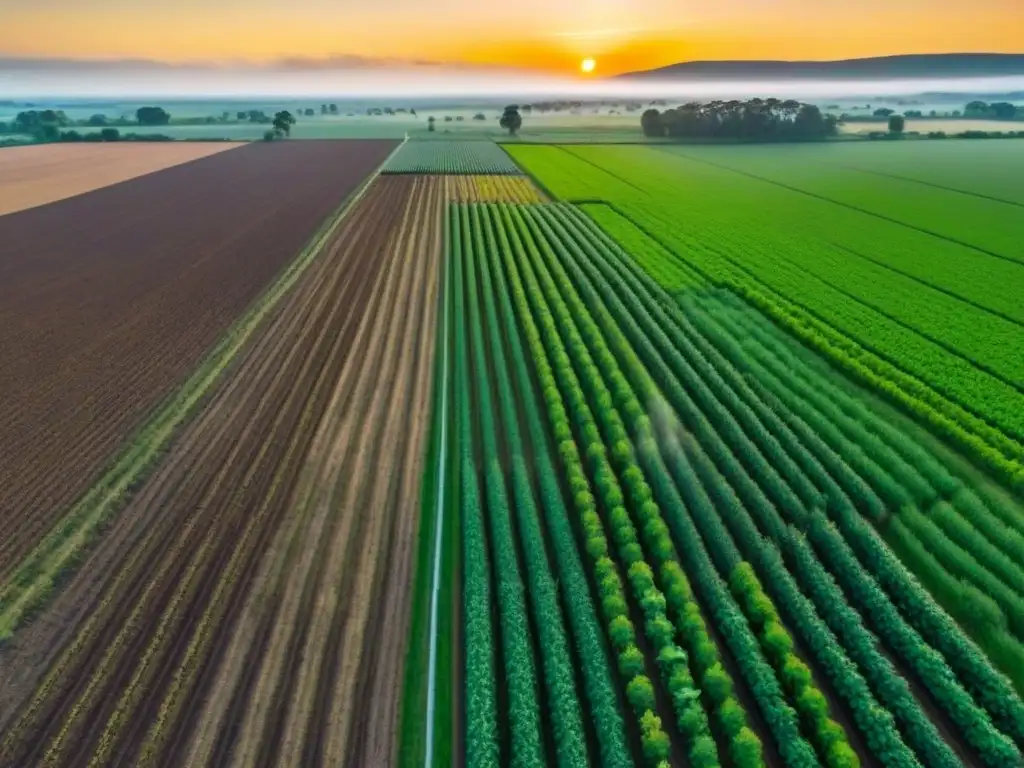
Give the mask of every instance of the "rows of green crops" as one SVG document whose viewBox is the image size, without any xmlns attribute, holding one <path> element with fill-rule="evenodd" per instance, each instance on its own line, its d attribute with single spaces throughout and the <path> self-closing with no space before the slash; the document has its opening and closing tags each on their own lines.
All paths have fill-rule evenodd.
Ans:
<svg viewBox="0 0 1024 768">
<path fill-rule="evenodd" d="M 383 174 L 486 174 L 515 175 L 523 173 L 500 146 L 490 141 L 477 141 L 436 140 L 424 141 L 410 140 L 405 143 L 397 153 L 393 154 L 383 169 Z"/>
<path fill-rule="evenodd" d="M 1023 483 L 1024 359 L 1019 350 L 1024 327 L 1024 266 L 1008 257 L 998 258 L 892 221 L 723 167 L 713 154 L 695 160 L 659 149 L 636 147 L 521 147 L 510 147 L 509 152 L 556 197 L 606 201 L 716 284 L 733 286 L 765 306 L 824 351 L 835 351 L 846 367 L 866 379 L 881 379 L 893 398 L 903 403 L 1005 476 Z M 1008 243 L 1023 241 L 1007 230 L 1017 219 L 997 219 Z M 1005 203 L 978 201 L 1005 208 Z"/>
<path fill-rule="evenodd" d="M 609 233 L 643 252 L 636 261 L 584 214 L 567 205 L 473 204 L 450 208 L 449 244 L 455 295 L 455 413 L 462 540 L 464 750 L 467 765 L 668 765 L 905 766 L 1018 765 L 1024 745 L 1024 631 L 1017 612 L 1024 596 L 1024 516 L 1013 501 L 988 487 L 922 432 L 822 366 L 821 362 L 733 293 L 709 286 L 692 270 L 645 270 L 669 257 L 620 220 L 606 216 Z M 670 297 L 660 279 L 680 292 Z"/>
</svg>

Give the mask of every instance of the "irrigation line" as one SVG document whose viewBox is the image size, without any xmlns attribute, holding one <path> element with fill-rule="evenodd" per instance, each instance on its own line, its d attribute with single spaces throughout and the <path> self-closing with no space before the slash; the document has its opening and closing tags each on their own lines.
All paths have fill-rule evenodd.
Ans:
<svg viewBox="0 0 1024 768">
<path fill-rule="evenodd" d="M 434 740 L 434 727 L 436 696 L 437 637 L 443 526 L 444 522 L 445 472 L 447 445 L 448 360 L 449 338 L 449 286 L 450 260 L 448 252 L 448 237 L 445 241 L 445 274 L 443 296 L 444 301 L 441 394 L 441 425 L 440 438 L 441 444 L 438 462 L 437 489 L 438 487 L 435 521 L 435 536 L 430 615 L 426 729 L 425 768 L 432 768 Z M 445 227 L 447 235 L 448 216 L 445 209 Z"/>
</svg>

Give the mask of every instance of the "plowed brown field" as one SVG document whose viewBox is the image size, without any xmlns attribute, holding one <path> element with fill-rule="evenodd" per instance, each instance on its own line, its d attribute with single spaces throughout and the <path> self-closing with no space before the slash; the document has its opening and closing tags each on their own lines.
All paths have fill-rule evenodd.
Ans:
<svg viewBox="0 0 1024 768">
<path fill-rule="evenodd" d="M 242 146 L 238 143 L 220 142 L 188 142 L 127 143 L 49 144 L 9 148 L 0 153 L 0 216 L 54 202 Z"/>
<path fill-rule="evenodd" d="M 320 224 L 397 145 L 389 140 L 253 144 L 42 207 L 0 217 L 0 384 L 0 578 L 6 576 L 54 524 L 69 504 L 87 488 L 117 448 L 129 437 L 144 416 L 192 371 L 210 346 L 297 253 Z"/>
<path fill-rule="evenodd" d="M 211 398 L 57 600 L 0 653 L 0 765 L 106 765 L 388 765 L 394 762 L 397 705 L 408 627 L 408 603 L 429 407 L 441 247 L 442 187 L 424 178 L 378 179 L 270 316 Z"/>
</svg>

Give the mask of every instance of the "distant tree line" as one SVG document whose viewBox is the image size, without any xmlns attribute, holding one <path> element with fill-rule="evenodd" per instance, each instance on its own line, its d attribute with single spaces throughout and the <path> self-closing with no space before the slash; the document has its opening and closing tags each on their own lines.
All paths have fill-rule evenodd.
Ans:
<svg viewBox="0 0 1024 768">
<path fill-rule="evenodd" d="M 877 118 L 886 118 L 899 114 L 907 118 L 921 119 L 926 117 L 943 119 L 950 118 L 1001 120 L 1019 120 L 1024 119 L 1024 106 L 1018 106 L 1012 103 L 1004 101 L 988 103 L 981 101 L 971 101 L 962 109 L 941 113 L 937 110 L 930 110 L 926 115 L 921 109 L 909 109 L 900 113 L 895 109 L 888 107 L 879 107 L 872 110 L 870 114 L 858 115 L 843 113 L 840 117 L 840 122 L 870 122 Z M 837 105 L 828 109 L 838 109 Z"/>
<path fill-rule="evenodd" d="M 980 101 L 972 101 L 965 106 L 964 117 L 1010 120 L 1020 117 L 1024 118 L 1024 107 L 1020 107 L 1008 102 L 1001 102 L 987 103 Z"/>
<path fill-rule="evenodd" d="M 86 119 L 76 120 L 70 119 L 63 110 L 46 109 L 40 110 L 28 110 L 19 112 L 9 124 L 0 123 L 0 133 L 12 133 L 28 135 L 39 141 L 114 141 L 114 134 L 121 135 L 114 127 L 147 126 L 169 125 L 171 117 L 167 111 L 159 107 L 144 106 L 137 109 L 134 121 L 127 118 L 112 120 L 101 114 L 94 115 Z M 81 127 L 101 128 L 100 131 L 83 134 L 73 129 Z"/>
<path fill-rule="evenodd" d="M 692 102 L 661 112 L 654 108 L 646 109 L 641 118 L 641 126 L 645 135 L 651 137 L 722 139 L 753 141 L 805 141 L 822 139 L 837 134 L 838 117 L 823 114 L 817 106 L 792 100 L 764 99 L 756 98 L 748 101 L 714 101 L 707 103 Z"/>
</svg>

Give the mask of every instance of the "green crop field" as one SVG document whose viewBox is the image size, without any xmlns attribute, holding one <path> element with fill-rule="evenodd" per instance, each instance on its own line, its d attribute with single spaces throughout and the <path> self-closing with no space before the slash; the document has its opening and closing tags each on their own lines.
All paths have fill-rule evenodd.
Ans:
<svg viewBox="0 0 1024 768">
<path fill-rule="evenodd" d="M 801 151 L 794 148 L 705 148 L 581 147 L 509 147 L 509 151 L 555 198 L 605 201 L 714 283 L 732 286 L 766 308 L 863 378 L 880 379 L 893 397 L 1008 476 L 1022 482 L 1020 458 L 1024 455 L 1024 355 L 1020 355 L 1024 302 L 1024 219 L 1013 204 L 907 181 L 893 180 L 817 160 L 785 163 Z M 915 193 L 892 196 L 890 183 L 901 191 L 912 185 Z M 856 158 L 853 148 L 842 148 L 843 159 Z M 1022 162 L 1011 150 L 1006 165 Z M 826 147 L 815 147 L 811 156 L 823 157 Z M 971 218 L 960 218 L 960 211 L 972 211 Z M 866 158 L 874 147 L 863 146 Z"/>
<path fill-rule="evenodd" d="M 451 322 L 457 508 L 461 523 L 464 737 L 466 765 L 566 765 L 1007 766 L 1020 764 L 1024 729 L 1024 515 L 1018 502 L 921 426 L 830 365 L 699 262 L 688 263 L 613 206 L 593 201 L 582 205 L 461 204 L 448 206 Z M 630 184 L 556 149 L 544 154 L 532 149 L 514 153 L 550 191 L 581 178 L 591 199 Z"/>
<path fill-rule="evenodd" d="M 513 175 L 522 174 L 521 170 L 498 145 L 489 139 L 465 140 L 460 141 L 439 139 L 435 140 L 409 140 L 389 161 L 382 172 L 386 174 L 496 174 Z"/>
</svg>

